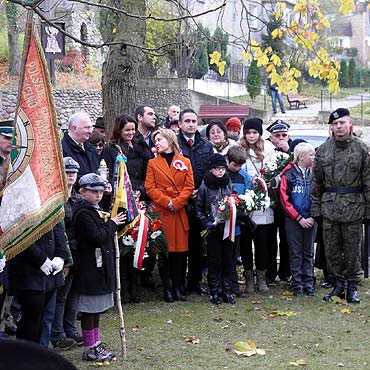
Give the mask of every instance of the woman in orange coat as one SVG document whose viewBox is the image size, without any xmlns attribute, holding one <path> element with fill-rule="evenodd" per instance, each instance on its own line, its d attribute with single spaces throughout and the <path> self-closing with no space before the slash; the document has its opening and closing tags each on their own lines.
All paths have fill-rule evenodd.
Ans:
<svg viewBox="0 0 370 370">
<path fill-rule="evenodd" d="M 175 300 L 185 300 L 180 290 L 181 283 L 185 281 L 186 265 L 186 253 L 188 250 L 188 232 L 189 228 L 188 219 L 185 207 L 186 206 L 194 188 L 193 174 L 190 160 L 181 155 L 176 135 L 172 130 L 160 128 L 152 134 L 152 140 L 159 156 L 150 160 L 148 164 L 145 182 L 145 187 L 147 194 L 153 202 L 154 210 L 160 214 L 160 218 L 162 222 L 162 227 L 168 241 L 169 251 L 168 259 L 161 254 L 158 266 L 164 289 L 164 300 L 169 303 Z M 170 280 L 172 283 L 172 292 L 170 286 Z"/>
</svg>

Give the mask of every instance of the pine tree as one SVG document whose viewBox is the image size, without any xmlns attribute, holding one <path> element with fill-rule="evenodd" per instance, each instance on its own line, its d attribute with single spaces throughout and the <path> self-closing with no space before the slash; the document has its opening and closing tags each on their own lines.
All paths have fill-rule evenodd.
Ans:
<svg viewBox="0 0 370 370">
<path fill-rule="evenodd" d="M 347 64 L 345 60 L 341 60 L 340 65 L 339 79 L 339 83 L 341 87 L 347 87 L 348 85 L 348 68 Z"/>
<path fill-rule="evenodd" d="M 355 87 L 355 80 L 356 68 L 356 64 L 354 58 L 352 57 L 349 62 L 348 69 L 348 86 L 351 87 Z"/>
<path fill-rule="evenodd" d="M 252 61 L 248 70 L 247 81 L 247 90 L 252 100 L 256 100 L 255 99 L 259 94 L 260 96 L 261 90 L 262 78 L 256 61 Z"/>
</svg>

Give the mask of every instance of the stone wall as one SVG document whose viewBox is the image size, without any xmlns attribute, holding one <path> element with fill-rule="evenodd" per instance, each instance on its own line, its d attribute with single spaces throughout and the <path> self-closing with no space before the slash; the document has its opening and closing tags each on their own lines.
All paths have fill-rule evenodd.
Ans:
<svg viewBox="0 0 370 370">
<path fill-rule="evenodd" d="M 218 104 L 236 104 L 227 100 L 188 89 L 188 83 L 187 79 L 179 79 L 164 78 L 160 79 L 141 79 L 137 86 L 137 105 L 152 105 L 160 119 L 165 119 L 169 105 L 178 105 L 183 109 L 189 106 L 198 112 L 201 104 L 217 105 Z M 102 103 L 101 90 L 84 90 L 54 90 L 53 93 L 57 112 L 58 122 L 61 125 L 67 123 L 69 116 L 77 111 L 85 111 L 91 116 L 93 123 L 97 117 L 102 115 Z M 14 115 L 17 91 L 0 91 L 0 120 Z M 132 114 L 134 112 L 121 112 Z"/>
<path fill-rule="evenodd" d="M 78 111 L 86 111 L 90 116 L 94 122 L 97 117 L 102 115 L 102 105 L 101 90 L 54 90 L 53 93 L 56 107 L 58 122 L 61 125 L 66 124 L 70 115 Z M 15 116 L 14 115 L 16 104 L 17 91 L 0 91 L 0 119 L 4 119 Z"/>
</svg>

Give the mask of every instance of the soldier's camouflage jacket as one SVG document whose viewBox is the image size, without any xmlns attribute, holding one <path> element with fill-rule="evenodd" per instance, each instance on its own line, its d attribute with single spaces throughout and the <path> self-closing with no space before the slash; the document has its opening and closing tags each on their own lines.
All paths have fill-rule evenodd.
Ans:
<svg viewBox="0 0 370 370">
<path fill-rule="evenodd" d="M 322 216 L 332 222 L 345 223 L 360 221 L 363 217 L 370 218 L 370 164 L 369 147 L 361 140 L 351 135 L 349 139 L 343 142 L 337 141 L 333 138 L 329 139 L 318 148 L 315 156 L 312 181 L 311 186 L 311 197 L 312 201 L 311 214 L 314 217 Z M 325 192 L 325 187 L 362 187 L 362 193 L 345 193 Z"/>
</svg>

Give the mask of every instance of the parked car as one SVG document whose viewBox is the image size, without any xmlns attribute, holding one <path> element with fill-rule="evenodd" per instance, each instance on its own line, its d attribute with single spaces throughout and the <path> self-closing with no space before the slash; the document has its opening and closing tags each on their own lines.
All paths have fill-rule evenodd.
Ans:
<svg viewBox="0 0 370 370">
<path fill-rule="evenodd" d="M 313 145 L 316 148 L 326 141 L 328 139 L 329 135 L 329 130 L 327 129 L 322 129 L 308 128 L 310 129 L 302 128 L 291 128 L 289 131 L 289 135 L 292 140 L 297 139 L 302 139 Z"/>
</svg>

